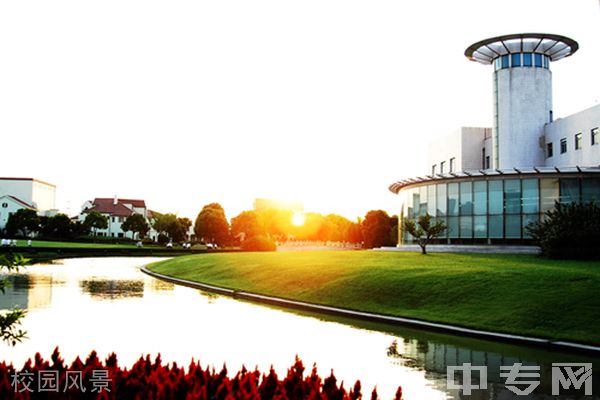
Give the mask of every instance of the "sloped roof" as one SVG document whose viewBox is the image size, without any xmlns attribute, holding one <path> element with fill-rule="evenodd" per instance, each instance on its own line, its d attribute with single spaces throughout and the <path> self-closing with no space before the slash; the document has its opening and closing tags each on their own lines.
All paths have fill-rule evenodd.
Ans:
<svg viewBox="0 0 600 400">
<path fill-rule="evenodd" d="M 126 204 L 130 204 L 134 207 L 139 208 L 146 208 L 145 202 L 144 200 L 136 199 L 126 199 L 118 198 L 117 201 L 119 203 Z M 114 198 L 95 198 L 93 203 L 95 204 L 108 203 L 112 204 L 114 202 Z"/>
<path fill-rule="evenodd" d="M 133 214 L 133 210 L 129 208 L 122 203 L 119 198 L 117 204 L 114 204 L 114 199 L 108 198 L 95 198 L 92 204 L 92 207 L 87 209 L 82 212 L 87 213 L 93 212 L 93 211 L 114 216 L 129 216 Z"/>
<path fill-rule="evenodd" d="M 3 195 L 5 196 L 1 196 L 0 198 L 2 198 L 6 197 L 11 199 L 17 203 L 27 208 L 34 210 L 36 210 L 36 208 L 32 205 L 14 196 L 10 195 Z"/>
</svg>

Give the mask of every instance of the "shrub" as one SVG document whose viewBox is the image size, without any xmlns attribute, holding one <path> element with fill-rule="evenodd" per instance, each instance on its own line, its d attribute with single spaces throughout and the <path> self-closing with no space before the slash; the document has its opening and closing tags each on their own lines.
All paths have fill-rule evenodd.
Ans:
<svg viewBox="0 0 600 400">
<path fill-rule="evenodd" d="M 600 207 L 595 203 L 560 203 L 556 202 L 553 210 L 547 211 L 544 220 L 530 224 L 527 229 L 536 244 L 540 246 L 543 254 L 547 257 L 561 259 L 600 259 L 600 252 L 597 248 L 600 244 Z"/>
<path fill-rule="evenodd" d="M 60 356 L 57 348 L 49 360 L 44 360 L 37 352 L 33 361 L 29 359 L 20 371 L 0 361 L 0 393 L 3 399 L 81 399 L 198 399 L 260 399 L 264 400 L 279 399 L 299 400 L 304 399 L 337 400 L 357 400 L 362 397 L 360 380 L 347 392 L 342 383 L 338 384 L 333 372 L 329 377 L 321 378 L 314 366 L 310 374 L 304 374 L 305 369 L 302 362 L 297 359 L 284 378 L 279 378 L 272 367 L 268 373 L 262 373 L 258 370 L 248 371 L 244 367 L 231 378 L 225 366 L 219 373 L 213 368 L 202 368 L 198 362 L 192 361 L 187 370 L 174 363 L 164 365 L 159 355 L 153 362 L 149 356 L 142 357 L 129 369 L 118 366 L 117 357 L 113 352 L 103 363 L 93 351 L 84 362 L 77 358 L 69 367 Z M 57 373 L 59 393 L 37 392 L 38 374 L 41 370 Z M 31 378 L 30 387 L 32 392 L 25 390 L 21 392 L 15 391 L 13 376 L 28 373 Z M 71 387 L 65 392 L 67 371 L 81 373 L 81 383 L 87 388 L 84 394 L 79 387 Z M 104 390 L 97 392 L 94 379 L 99 376 L 98 372 L 104 372 L 108 375 L 102 379 L 109 391 Z M 402 390 L 399 386 L 394 400 L 402 400 Z M 377 400 L 377 391 L 373 390 L 370 399 Z M 18 389 L 24 389 L 21 383 Z"/>
<path fill-rule="evenodd" d="M 242 244 L 241 248 L 245 251 L 276 251 L 276 246 L 275 242 L 266 236 L 259 235 L 257 236 L 251 237 L 245 240 Z"/>
</svg>

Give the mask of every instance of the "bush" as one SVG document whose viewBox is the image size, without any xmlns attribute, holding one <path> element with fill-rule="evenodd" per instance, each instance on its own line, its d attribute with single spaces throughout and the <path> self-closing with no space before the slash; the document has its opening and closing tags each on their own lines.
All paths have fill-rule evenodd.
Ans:
<svg viewBox="0 0 600 400">
<path fill-rule="evenodd" d="M 338 400 L 357 400 L 362 397 L 360 380 L 348 392 L 342 383 L 338 383 L 332 372 L 328 377 L 319 377 L 315 366 L 310 373 L 305 373 L 305 368 L 299 359 L 289 368 L 285 377 L 279 377 L 272 368 L 267 372 L 261 373 L 258 369 L 251 371 L 243 367 L 237 374 L 231 374 L 225 367 L 219 372 L 209 367 L 203 368 L 198 362 L 192 361 L 187 369 L 174 364 L 163 364 L 159 355 L 153 362 L 149 356 L 142 357 L 130 368 L 124 368 L 118 365 L 117 358 L 113 352 L 103 363 L 94 351 L 83 361 L 77 357 L 69 367 L 56 348 L 50 360 L 44 360 L 37 352 L 33 361 L 29 359 L 21 370 L 5 363 L 0 363 L 0 391 L 5 399 L 47 399 L 51 398 L 76 399 L 84 398 L 95 399 L 230 399 L 261 399 L 265 400 L 278 399 L 300 400 L 305 399 Z M 61 390 L 67 386 L 67 371 L 81 374 L 81 384 L 87 389 L 85 394 L 79 387 L 70 386 L 68 390 L 55 395 L 37 391 L 38 375 L 39 371 L 47 371 L 58 374 L 56 384 Z M 17 380 L 17 389 L 11 383 L 15 374 L 24 378 L 26 373 L 31 377 L 30 388 L 32 392 L 22 390 L 24 385 Z M 106 382 L 106 389 L 99 393 L 94 393 L 94 384 L 96 389 Z M 402 400 L 402 390 L 399 386 L 394 400 Z M 378 398 L 376 390 L 372 390 L 370 399 L 374 400 Z M 102 372 L 101 383 L 97 377 Z"/>
<path fill-rule="evenodd" d="M 535 243 L 540 246 L 543 254 L 548 257 L 559 259 L 600 259 L 600 252 L 598 248 L 600 244 L 600 207 L 595 203 L 557 203 L 554 209 L 546 212 L 545 218 L 541 221 L 530 224 L 527 228 Z"/>
<path fill-rule="evenodd" d="M 251 237 L 245 240 L 242 244 L 241 248 L 245 251 L 276 251 L 276 246 L 275 242 L 266 236 L 259 235 L 257 236 Z"/>
</svg>

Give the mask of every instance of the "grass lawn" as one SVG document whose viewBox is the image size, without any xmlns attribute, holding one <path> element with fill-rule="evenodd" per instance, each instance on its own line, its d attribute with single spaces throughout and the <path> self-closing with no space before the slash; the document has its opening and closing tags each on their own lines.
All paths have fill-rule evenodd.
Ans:
<svg viewBox="0 0 600 400">
<path fill-rule="evenodd" d="M 357 251 L 326 252 L 221 253 L 177 257 L 149 265 L 151 270 L 168 275 L 229 288 L 351 309 L 453 324 L 480 329 L 558 339 L 600 344 L 600 262 L 556 261 L 529 255 L 467 254 L 436 253 L 425 256 L 415 253 Z"/>
</svg>

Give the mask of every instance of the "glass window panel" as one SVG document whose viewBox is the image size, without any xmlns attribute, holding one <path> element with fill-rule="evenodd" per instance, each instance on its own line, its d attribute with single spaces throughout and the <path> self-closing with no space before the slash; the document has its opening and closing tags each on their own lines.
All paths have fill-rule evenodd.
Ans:
<svg viewBox="0 0 600 400">
<path fill-rule="evenodd" d="M 460 215 L 471 215 L 473 212 L 473 199 L 472 186 L 472 182 L 460 182 Z"/>
<path fill-rule="evenodd" d="M 478 181 L 473 183 L 474 201 L 474 214 L 479 215 L 483 215 L 487 214 L 487 181 Z"/>
<path fill-rule="evenodd" d="M 579 190 L 579 180 L 576 178 L 565 178 L 559 180 L 560 188 L 560 202 L 563 203 L 577 202 L 580 201 Z"/>
<path fill-rule="evenodd" d="M 504 55 L 502 56 L 501 57 L 501 68 L 508 68 L 509 66 L 509 57 L 508 55 Z"/>
<path fill-rule="evenodd" d="M 447 212 L 447 197 L 446 184 L 438 184 L 437 186 L 436 184 L 437 199 L 436 203 L 437 211 L 437 216 L 445 216 Z"/>
<path fill-rule="evenodd" d="M 460 238 L 472 238 L 473 234 L 473 230 L 472 223 L 473 225 L 472 217 L 470 216 L 461 216 L 459 221 L 460 229 Z"/>
<path fill-rule="evenodd" d="M 487 236 L 487 216 L 475 216 L 473 219 L 474 237 L 477 238 L 486 238 Z"/>
<path fill-rule="evenodd" d="M 549 178 L 547 179 L 540 179 L 541 203 L 541 212 L 544 213 L 549 210 L 554 209 L 555 202 L 559 200 L 559 184 L 558 179 Z"/>
<path fill-rule="evenodd" d="M 591 145 L 595 145 L 598 144 L 600 139 L 599 128 L 595 127 L 597 128 L 592 129 L 591 132 Z"/>
<path fill-rule="evenodd" d="M 428 188 L 427 212 L 427 213 L 432 216 L 436 216 L 436 186 L 431 184 Z"/>
<path fill-rule="evenodd" d="M 539 213 L 539 198 L 538 179 L 523 179 L 522 181 L 523 201 L 522 205 L 523 209 L 523 213 Z"/>
<path fill-rule="evenodd" d="M 531 67 L 532 65 L 532 54 L 530 53 L 523 53 L 523 66 L 526 66 Z"/>
<path fill-rule="evenodd" d="M 520 180 L 515 179 L 504 180 L 505 211 L 508 214 L 517 214 L 521 212 L 521 195 Z"/>
<path fill-rule="evenodd" d="M 523 219 L 522 223 L 523 231 L 522 229 L 523 234 L 523 238 L 531 238 L 531 236 L 528 232 L 526 228 L 528 225 L 539 220 L 539 214 L 523 214 Z"/>
<path fill-rule="evenodd" d="M 440 221 L 444 222 L 445 225 L 448 226 L 447 223 L 446 218 L 444 217 L 435 217 L 437 218 L 432 218 L 432 220 L 437 221 L 435 222 Z M 447 236 L 447 230 L 438 236 L 438 238 L 446 238 Z"/>
<path fill-rule="evenodd" d="M 488 218 L 489 237 L 492 238 L 503 238 L 503 216 L 501 215 L 490 215 Z"/>
<path fill-rule="evenodd" d="M 420 208 L 419 215 L 425 215 L 427 211 L 427 186 L 422 186 L 419 188 L 419 192 Z"/>
<path fill-rule="evenodd" d="M 503 214 L 503 200 L 502 181 L 500 180 L 488 181 L 489 201 L 489 214 Z"/>
<path fill-rule="evenodd" d="M 513 53 L 515 54 L 511 54 L 511 65 L 512 67 L 516 67 L 521 66 L 521 54 L 519 53 Z"/>
<path fill-rule="evenodd" d="M 406 198 L 406 203 L 405 201 L 406 209 L 406 214 L 407 218 L 411 219 L 414 217 L 413 206 L 413 193 L 414 189 L 408 189 L 405 194 Z"/>
<path fill-rule="evenodd" d="M 506 215 L 505 220 L 505 238 L 521 238 L 521 215 Z"/>
<path fill-rule="evenodd" d="M 542 54 L 535 53 L 534 55 L 535 65 L 537 67 L 541 67 L 543 66 L 542 59 Z"/>
<path fill-rule="evenodd" d="M 584 178 L 582 181 L 582 202 L 588 202 L 595 201 L 596 203 L 600 203 L 600 178 Z"/>
<path fill-rule="evenodd" d="M 448 216 L 454 216 L 458 215 L 459 188 L 458 183 L 449 183 L 447 188 L 448 192 Z"/>
<path fill-rule="evenodd" d="M 448 234 L 448 238 L 458 238 L 459 236 L 459 226 L 458 217 L 449 217 L 447 218 L 447 222 L 448 230 L 447 228 Z"/>
</svg>

